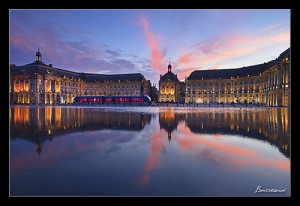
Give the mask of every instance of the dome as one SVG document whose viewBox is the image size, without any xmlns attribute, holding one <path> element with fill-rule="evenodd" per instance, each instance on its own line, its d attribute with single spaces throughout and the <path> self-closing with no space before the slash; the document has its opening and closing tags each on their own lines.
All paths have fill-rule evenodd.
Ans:
<svg viewBox="0 0 300 206">
<path fill-rule="evenodd" d="M 171 67 L 170 61 L 168 67 L 168 72 L 166 73 L 162 76 L 161 75 L 160 81 L 177 81 L 175 82 L 179 81 L 177 77 L 178 76 L 174 74 L 171 70 L 172 66 Z"/>
<path fill-rule="evenodd" d="M 175 73 L 169 72 L 165 74 L 161 77 L 160 81 L 179 81 L 177 77 L 177 75 L 173 74 Z"/>
<path fill-rule="evenodd" d="M 37 52 L 36 51 L 36 56 L 42 56 L 41 51 L 40 53 L 39 48 Z"/>
</svg>

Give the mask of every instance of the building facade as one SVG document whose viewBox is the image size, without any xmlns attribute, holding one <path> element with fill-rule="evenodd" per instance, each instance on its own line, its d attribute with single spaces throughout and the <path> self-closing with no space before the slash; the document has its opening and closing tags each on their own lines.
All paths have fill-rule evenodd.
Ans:
<svg viewBox="0 0 300 206">
<path fill-rule="evenodd" d="M 277 59 L 267 63 L 234 69 L 203 70 L 193 71 L 186 80 L 185 103 L 248 103 L 252 104 L 253 103 L 270 106 L 289 106 L 290 104 L 291 89 L 290 88 L 291 84 L 290 75 L 290 49 L 286 49 Z"/>
<path fill-rule="evenodd" d="M 61 69 L 55 68 L 50 64 L 48 65 L 42 62 L 42 55 L 39 49 L 36 53 L 36 59 L 33 63 L 21 66 L 10 65 L 10 103 L 15 104 L 49 104 L 72 103 L 75 96 L 94 96 L 98 95 L 121 96 L 127 96 L 150 95 L 150 80 L 146 80 L 144 76 L 140 73 L 120 74 L 110 75 L 83 73 L 79 73 Z"/>
<path fill-rule="evenodd" d="M 183 91 L 184 86 L 181 86 L 185 84 L 184 83 L 179 81 L 178 77 L 177 79 L 177 73 L 176 75 L 171 71 L 172 67 L 170 63 L 169 62 L 168 68 L 168 72 L 163 75 L 160 75 L 159 86 L 159 101 L 162 102 L 183 102 L 183 98 L 184 90 Z"/>
<path fill-rule="evenodd" d="M 177 75 L 173 73 L 171 64 L 169 62 L 167 74 L 160 75 L 159 86 L 159 91 L 157 91 L 155 86 L 151 87 L 150 80 L 146 80 L 144 76 L 140 73 L 108 75 L 99 74 L 81 73 L 55 68 L 50 64 L 48 65 L 42 62 L 42 55 L 39 49 L 36 53 L 36 60 L 32 63 L 22 66 L 10 65 L 10 104 L 49 104 L 72 103 L 75 96 L 131 96 L 146 95 L 151 96 L 153 101 L 165 102 L 188 103 L 201 103 L 205 104 L 218 103 L 232 103 L 255 104 L 270 106 L 289 106 L 291 99 L 291 86 L 290 49 L 288 49 L 280 54 L 278 58 L 267 63 L 233 69 L 203 70 L 195 70 L 186 78 L 184 82 L 179 81 Z"/>
</svg>

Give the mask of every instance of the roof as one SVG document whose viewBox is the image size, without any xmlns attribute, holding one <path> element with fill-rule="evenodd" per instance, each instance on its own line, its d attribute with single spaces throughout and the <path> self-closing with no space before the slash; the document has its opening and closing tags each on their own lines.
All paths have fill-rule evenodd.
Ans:
<svg viewBox="0 0 300 206">
<path fill-rule="evenodd" d="M 260 64 L 244 67 L 232 69 L 225 69 L 205 70 L 197 70 L 193 71 L 187 79 L 187 80 L 191 80 L 206 79 L 227 78 L 235 77 L 239 76 L 240 77 L 245 77 L 249 75 L 252 76 L 256 76 L 270 68 L 272 66 L 280 62 L 280 60 L 289 55 L 290 55 L 290 48 L 281 53 L 280 56 L 275 60 L 273 60 L 267 63 Z"/>
<path fill-rule="evenodd" d="M 177 75 L 175 75 L 175 74 L 171 72 L 167 72 L 167 73 L 162 76 L 161 75 L 160 81 L 170 81 L 168 80 L 173 81 L 179 81 L 177 77 Z"/>
<path fill-rule="evenodd" d="M 290 48 L 287 49 L 279 55 L 278 59 L 280 59 L 280 60 L 286 57 L 290 57 Z"/>
<path fill-rule="evenodd" d="M 205 70 L 199 70 L 193 71 L 187 79 L 188 80 L 206 79 L 226 78 L 237 77 L 237 76 L 241 77 L 245 77 L 249 75 L 254 76 L 254 75 L 258 75 L 264 71 L 268 68 L 269 68 L 268 64 L 261 64 L 257 65 L 245 67 L 234 69 L 225 69 Z"/>
<path fill-rule="evenodd" d="M 75 78 L 87 81 L 139 81 L 146 80 L 144 76 L 140 73 L 115 74 L 113 75 L 100 74 L 86 73 L 80 73 L 61 69 L 52 67 L 52 66 L 44 64 L 43 62 L 39 62 L 35 61 L 35 62 L 25 65 L 21 66 L 17 66 L 13 65 L 10 69 L 10 73 L 14 75 L 20 74 L 24 74 L 33 75 L 36 73 L 43 75 L 43 74 L 47 74 L 48 72 L 52 72 L 52 73 L 60 76 L 63 77 Z"/>
</svg>

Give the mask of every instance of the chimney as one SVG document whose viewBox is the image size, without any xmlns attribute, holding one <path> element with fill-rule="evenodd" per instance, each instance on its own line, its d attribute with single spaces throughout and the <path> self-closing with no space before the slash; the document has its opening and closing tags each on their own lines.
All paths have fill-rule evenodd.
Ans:
<svg viewBox="0 0 300 206">
<path fill-rule="evenodd" d="M 52 64 L 49 64 L 49 67 L 52 67 Z"/>
</svg>

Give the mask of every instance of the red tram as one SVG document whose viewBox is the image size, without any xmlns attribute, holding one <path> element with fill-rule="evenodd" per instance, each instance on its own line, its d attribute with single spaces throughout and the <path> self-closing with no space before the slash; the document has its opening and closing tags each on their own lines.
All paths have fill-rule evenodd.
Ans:
<svg viewBox="0 0 300 206">
<path fill-rule="evenodd" d="M 149 96 L 145 95 L 141 96 L 76 96 L 73 101 L 75 103 L 115 103 L 126 103 L 135 102 L 139 103 L 146 102 L 150 103 L 151 102 L 151 98 Z"/>
</svg>

